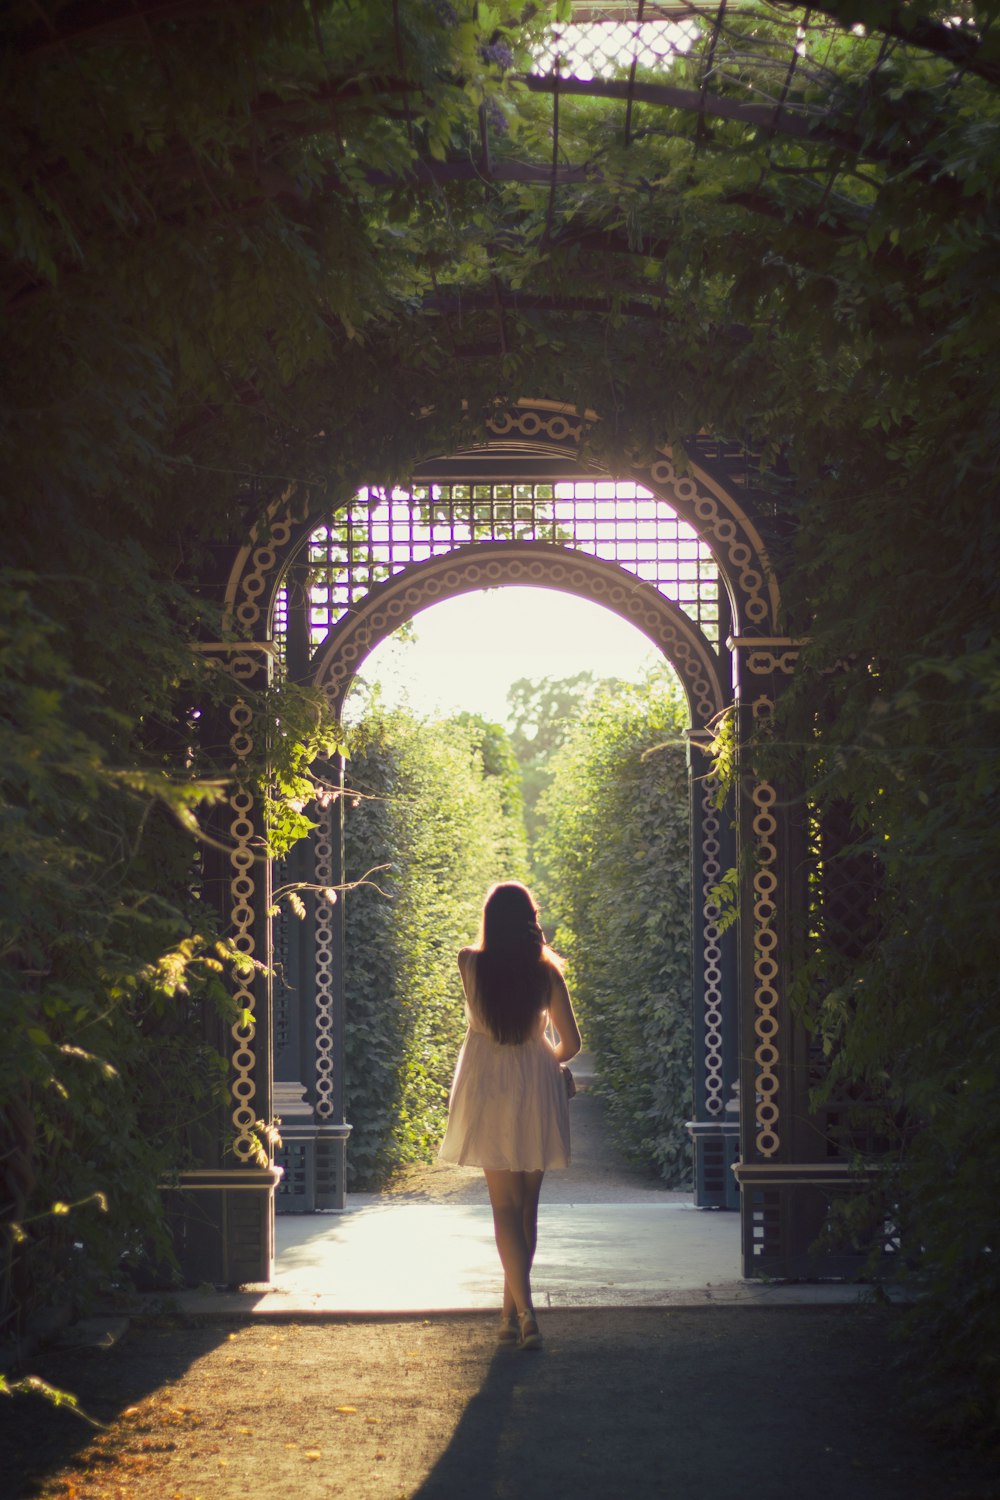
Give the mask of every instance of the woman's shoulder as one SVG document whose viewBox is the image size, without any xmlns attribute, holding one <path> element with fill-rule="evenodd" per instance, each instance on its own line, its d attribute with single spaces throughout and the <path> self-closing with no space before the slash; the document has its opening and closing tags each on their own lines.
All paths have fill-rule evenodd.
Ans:
<svg viewBox="0 0 1000 1500">
<path fill-rule="evenodd" d="M 467 946 L 460 949 L 457 956 L 457 959 L 460 969 L 464 968 L 473 962 L 479 950 L 471 946 Z"/>
</svg>

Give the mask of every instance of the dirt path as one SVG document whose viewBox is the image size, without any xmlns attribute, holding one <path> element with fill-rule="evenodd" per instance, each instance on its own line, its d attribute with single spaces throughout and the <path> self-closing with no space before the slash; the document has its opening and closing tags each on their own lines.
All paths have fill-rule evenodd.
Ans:
<svg viewBox="0 0 1000 1500">
<path fill-rule="evenodd" d="M 50 1353 L 42 1373 L 73 1389 L 109 1430 L 92 1438 L 77 1420 L 24 1400 L 0 1413 L 0 1494 L 78 1500 L 451 1500 L 709 1500 L 989 1500 L 998 1494 L 988 1462 L 938 1447 L 902 1411 L 889 1343 L 893 1312 L 837 1309 L 656 1309 L 564 1311 L 545 1317 L 546 1347 L 537 1354 L 496 1348 L 491 1319 L 480 1316 L 386 1321 L 136 1327 L 110 1351 Z"/>
<path fill-rule="evenodd" d="M 893 1360 L 893 1334 L 900 1317 L 893 1309 L 720 1307 L 561 1310 L 545 1314 L 541 1353 L 496 1348 L 492 1315 L 315 1320 L 133 1320 L 125 1336 L 108 1349 L 52 1348 L 32 1366 L 39 1375 L 74 1393 L 102 1430 L 29 1397 L 0 1403 L 0 1500 L 503 1500 L 755 1500 L 955 1500 L 999 1500 L 993 1467 L 984 1457 L 946 1450 L 907 1414 Z M 549 1201 L 632 1202 L 674 1196 L 630 1168 L 608 1147 L 599 1100 L 585 1094 L 574 1100 L 574 1167 L 546 1180 Z M 392 1188 L 401 1201 L 486 1202 L 481 1174 L 444 1167 L 410 1169 Z"/>
</svg>

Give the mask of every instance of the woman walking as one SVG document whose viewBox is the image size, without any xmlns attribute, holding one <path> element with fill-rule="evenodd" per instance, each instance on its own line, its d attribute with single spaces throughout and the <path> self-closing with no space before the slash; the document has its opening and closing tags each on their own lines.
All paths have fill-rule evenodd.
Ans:
<svg viewBox="0 0 1000 1500">
<path fill-rule="evenodd" d="M 572 1079 L 562 1065 L 580 1051 L 580 1035 L 558 959 L 546 945 L 531 892 L 517 882 L 503 882 L 491 888 L 484 906 L 478 944 L 461 950 L 457 959 L 465 991 L 468 1030 L 459 1056 L 450 1097 L 449 1120 L 438 1158 L 450 1163 L 483 1167 L 489 1193 L 497 1247 L 505 1276 L 500 1341 L 537 1349 L 542 1342 L 531 1301 L 530 1274 L 536 1246 L 538 1204 L 544 1170 L 570 1165 L 568 1094 Z M 550 1025 L 558 1040 L 552 1045 L 545 1033 Z"/>
</svg>

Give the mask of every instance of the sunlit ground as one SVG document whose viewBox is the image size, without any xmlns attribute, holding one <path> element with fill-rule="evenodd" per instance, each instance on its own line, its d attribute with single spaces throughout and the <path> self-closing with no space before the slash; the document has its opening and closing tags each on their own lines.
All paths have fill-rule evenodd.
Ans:
<svg viewBox="0 0 1000 1500">
<path fill-rule="evenodd" d="M 499 1309 L 501 1278 L 486 1195 L 481 1205 L 365 1202 L 343 1214 L 278 1216 L 277 1227 L 278 1258 L 273 1290 L 257 1303 L 277 1312 L 290 1306 L 303 1310 L 404 1312 L 431 1309 Z M 646 1193 L 647 1202 L 574 1202 L 544 1203 L 538 1253 L 532 1275 L 535 1306 L 649 1305 L 682 1297 L 695 1301 L 725 1296 L 737 1300 L 752 1299 L 757 1293 L 739 1278 L 739 1215 L 694 1210 L 688 1193 Z"/>
</svg>

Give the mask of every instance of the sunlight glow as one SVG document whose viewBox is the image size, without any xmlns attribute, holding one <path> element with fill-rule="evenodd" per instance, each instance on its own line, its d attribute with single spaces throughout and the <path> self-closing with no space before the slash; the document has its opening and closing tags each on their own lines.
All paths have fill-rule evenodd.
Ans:
<svg viewBox="0 0 1000 1500">
<path fill-rule="evenodd" d="M 708 547 L 671 507 L 632 481 L 608 479 L 593 481 L 482 483 L 360 489 L 351 506 L 312 534 L 309 549 L 310 636 L 314 647 L 321 644 L 335 624 L 380 583 L 411 566 L 477 541 L 537 541 L 582 551 L 624 568 L 678 604 L 715 644 L 718 639 L 719 611 L 718 571 Z"/>
<path fill-rule="evenodd" d="M 628 74 L 634 59 L 640 69 L 652 72 L 669 67 L 676 55 L 687 53 L 702 28 L 697 18 L 666 14 L 666 8 L 650 7 L 662 13 L 641 22 L 612 15 L 610 6 L 606 16 L 554 26 L 549 40 L 538 51 L 536 72 L 547 72 L 557 65 L 561 73 L 585 81 Z"/>
<path fill-rule="evenodd" d="M 412 628 L 414 639 L 407 640 L 401 631 L 383 641 L 363 663 L 359 677 L 366 684 L 378 683 L 383 702 L 389 707 L 406 706 L 424 717 L 446 716 L 463 710 L 481 714 L 493 722 L 508 722 L 507 690 L 517 679 L 567 678 L 589 669 L 595 676 L 640 681 L 663 656 L 636 628 L 599 605 L 551 590 L 504 586 L 445 600 L 418 615 Z M 363 708 L 364 694 L 354 689 L 345 704 L 345 722 L 356 722 Z"/>
</svg>

